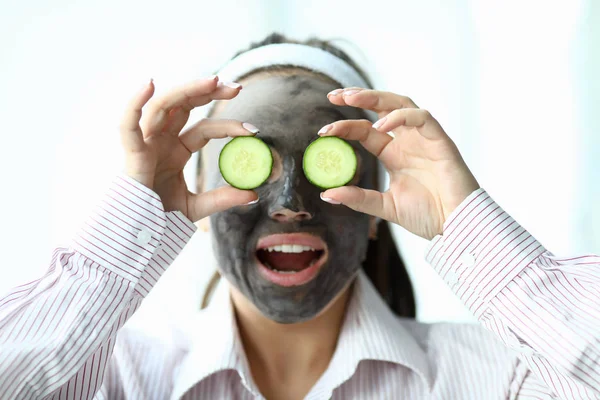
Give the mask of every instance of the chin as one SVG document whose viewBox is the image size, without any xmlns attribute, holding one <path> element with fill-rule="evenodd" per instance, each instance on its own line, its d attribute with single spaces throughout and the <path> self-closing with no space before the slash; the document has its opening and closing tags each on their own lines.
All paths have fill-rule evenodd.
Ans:
<svg viewBox="0 0 600 400">
<path fill-rule="evenodd" d="M 279 290 L 269 290 L 263 291 L 257 296 L 245 297 L 252 302 L 262 315 L 275 322 L 282 324 L 292 324 L 301 323 L 315 319 L 324 314 L 338 302 L 348 291 L 356 276 L 356 273 L 344 277 L 340 276 L 336 276 L 336 284 L 332 286 L 326 284 L 326 282 L 320 282 L 319 277 L 316 278 L 312 285 L 308 285 L 304 288 L 298 287 L 287 289 L 288 293 L 283 293 Z"/>
</svg>

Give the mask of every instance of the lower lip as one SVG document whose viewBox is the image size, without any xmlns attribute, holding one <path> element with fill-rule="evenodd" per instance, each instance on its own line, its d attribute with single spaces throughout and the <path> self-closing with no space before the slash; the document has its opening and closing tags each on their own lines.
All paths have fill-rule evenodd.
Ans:
<svg viewBox="0 0 600 400">
<path fill-rule="evenodd" d="M 327 258 L 327 253 L 325 253 L 315 264 L 295 273 L 290 273 L 286 274 L 277 272 L 269 268 L 263 264 L 257 259 L 258 268 L 261 275 L 267 280 L 277 285 L 284 287 L 300 286 L 309 282 L 314 279 L 325 262 Z"/>
</svg>

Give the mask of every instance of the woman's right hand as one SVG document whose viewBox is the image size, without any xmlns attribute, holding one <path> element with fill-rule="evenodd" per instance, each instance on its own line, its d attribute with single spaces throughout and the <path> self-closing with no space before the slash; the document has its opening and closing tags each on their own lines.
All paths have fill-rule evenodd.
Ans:
<svg viewBox="0 0 600 400">
<path fill-rule="evenodd" d="M 122 142 L 126 155 L 126 174 L 157 193 L 161 198 L 165 211 L 180 211 L 189 219 L 194 222 L 214 213 L 236 206 L 242 205 L 257 199 L 257 195 L 252 191 L 239 190 L 229 186 L 218 188 L 204 193 L 196 194 L 189 191 L 184 180 L 183 169 L 193 152 L 200 150 L 211 139 L 232 136 L 248 136 L 256 134 L 258 130 L 251 125 L 232 120 L 222 120 L 204 119 L 181 132 L 189 117 L 191 110 L 215 100 L 233 99 L 240 92 L 241 85 L 233 83 L 222 84 L 216 77 L 198 80 L 178 88 L 159 98 L 152 100 L 144 111 L 144 116 L 142 120 L 142 109 L 154 94 L 154 84 L 151 80 L 131 101 L 122 120 L 120 129 Z"/>
</svg>

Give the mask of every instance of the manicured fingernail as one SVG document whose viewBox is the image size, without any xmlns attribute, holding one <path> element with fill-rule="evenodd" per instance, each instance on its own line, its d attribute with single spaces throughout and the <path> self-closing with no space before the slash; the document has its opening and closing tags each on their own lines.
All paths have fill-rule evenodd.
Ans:
<svg viewBox="0 0 600 400">
<path fill-rule="evenodd" d="M 332 91 L 327 94 L 327 96 L 334 96 L 338 95 L 343 92 L 343 89 L 336 89 Z"/>
<path fill-rule="evenodd" d="M 351 96 L 355 94 L 360 92 L 360 90 L 352 89 L 351 90 L 347 90 L 343 92 L 343 96 L 345 97 L 347 96 Z"/>
<path fill-rule="evenodd" d="M 329 124 L 323 127 L 318 131 L 318 135 L 321 135 L 326 133 L 332 129 L 333 124 Z"/>
<path fill-rule="evenodd" d="M 258 203 L 259 199 L 258 198 L 245 204 L 246 205 L 252 205 Z"/>
<path fill-rule="evenodd" d="M 372 126 L 374 129 L 378 129 L 387 121 L 387 117 L 384 117 L 374 123 Z"/>
<path fill-rule="evenodd" d="M 337 201 L 336 201 L 330 198 L 326 197 L 323 196 L 323 192 L 322 194 L 321 192 L 320 197 L 322 200 L 331 204 L 338 205 L 342 203 Z"/>
<path fill-rule="evenodd" d="M 254 134 L 258 133 L 259 131 L 259 129 L 255 126 L 249 123 L 244 122 L 242 125 L 244 129 L 245 129 Z"/>
<path fill-rule="evenodd" d="M 237 89 L 241 87 L 242 85 L 236 82 L 220 82 L 225 86 L 226 86 L 230 88 Z"/>
</svg>

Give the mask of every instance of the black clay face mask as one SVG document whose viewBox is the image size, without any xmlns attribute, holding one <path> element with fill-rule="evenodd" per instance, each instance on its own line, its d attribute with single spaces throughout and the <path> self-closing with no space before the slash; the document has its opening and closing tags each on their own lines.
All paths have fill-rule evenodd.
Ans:
<svg viewBox="0 0 600 400">
<path fill-rule="evenodd" d="M 320 189 L 309 182 L 302 171 L 303 152 L 316 137 L 320 127 L 337 120 L 365 118 L 361 110 L 331 105 L 325 95 L 336 87 L 316 77 L 298 75 L 293 76 L 271 76 L 253 81 L 244 88 L 238 97 L 226 103 L 214 118 L 239 120 L 252 123 L 260 129 L 258 136 L 271 147 L 275 161 L 273 173 L 269 181 L 257 189 L 260 200 L 257 204 L 239 207 L 211 216 L 211 228 L 215 253 L 220 271 L 231 283 L 268 318 L 281 323 L 293 323 L 308 320 L 319 314 L 355 276 L 365 258 L 368 244 L 369 217 L 345 207 L 328 204 L 320 199 Z M 227 140 L 211 141 L 204 154 L 206 158 L 205 188 L 210 189 L 225 184 L 217 167 L 218 154 Z M 351 143 L 359 159 L 359 166 L 352 184 L 367 188 L 374 188 L 373 175 L 374 158 L 357 143 Z"/>
</svg>

